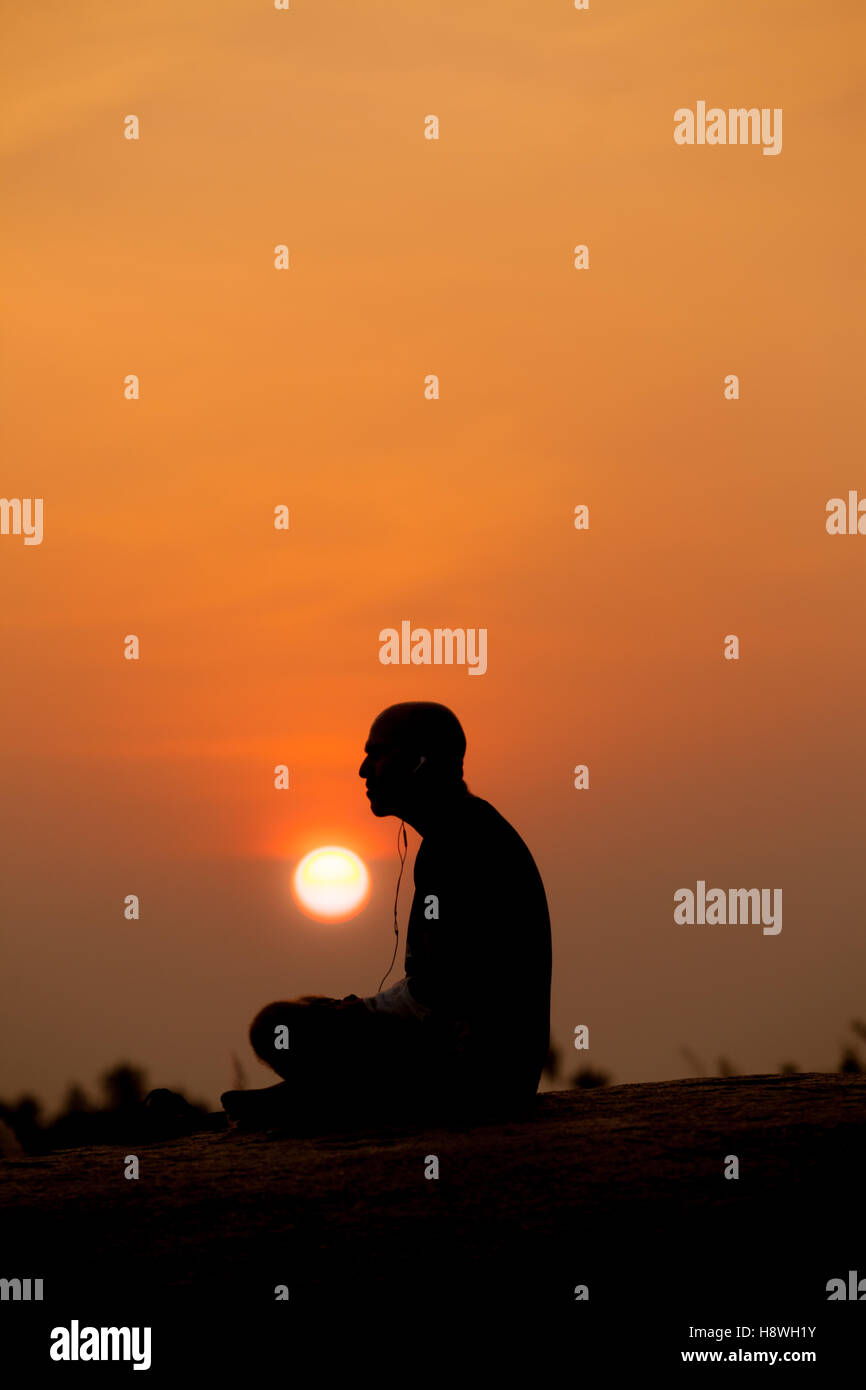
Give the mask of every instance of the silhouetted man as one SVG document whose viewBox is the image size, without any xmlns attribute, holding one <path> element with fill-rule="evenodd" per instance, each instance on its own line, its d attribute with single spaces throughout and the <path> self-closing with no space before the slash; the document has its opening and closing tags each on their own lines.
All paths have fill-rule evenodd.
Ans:
<svg viewBox="0 0 866 1390">
<path fill-rule="evenodd" d="M 548 1048 L 551 965 L 550 923 L 544 888 L 532 855 L 516 831 L 488 802 L 470 793 L 462 776 L 466 739 L 456 715 L 439 703 L 413 702 L 389 706 L 372 724 L 360 770 L 374 816 L 403 819 L 423 836 L 414 867 L 415 892 L 409 919 L 403 980 L 373 997 L 337 1000 L 314 997 L 269 1005 L 255 1018 L 249 1035 L 255 1052 L 286 1079 L 283 1085 L 256 1092 L 229 1092 L 221 1098 L 231 1117 L 256 1123 L 291 1115 L 418 1116 L 470 1118 L 530 1114 Z"/>
</svg>

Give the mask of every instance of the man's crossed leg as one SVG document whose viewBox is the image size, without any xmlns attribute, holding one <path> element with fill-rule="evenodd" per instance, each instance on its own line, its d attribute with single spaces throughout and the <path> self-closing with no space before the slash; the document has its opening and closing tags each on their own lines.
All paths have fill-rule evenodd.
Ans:
<svg viewBox="0 0 866 1390">
<path fill-rule="evenodd" d="M 384 1119 L 410 1118 L 423 1110 L 427 1119 L 455 1094 L 453 1067 L 437 1047 L 431 1029 L 416 1021 L 370 1011 L 356 995 L 340 999 L 316 996 L 272 1003 L 261 1010 L 250 1027 L 250 1042 L 257 1056 L 284 1079 L 276 1085 L 258 1090 L 225 1092 L 221 1099 L 231 1121 L 242 1127 L 280 1126 L 331 1127 Z"/>
</svg>

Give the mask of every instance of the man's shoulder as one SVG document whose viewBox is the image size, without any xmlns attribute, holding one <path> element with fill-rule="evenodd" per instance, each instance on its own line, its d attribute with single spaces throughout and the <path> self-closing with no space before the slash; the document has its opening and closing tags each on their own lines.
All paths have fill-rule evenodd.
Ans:
<svg viewBox="0 0 866 1390">
<path fill-rule="evenodd" d="M 508 854 L 534 863 L 531 851 L 515 827 L 488 801 L 468 791 L 443 831 L 442 842 L 452 854 L 462 852 L 476 856 L 486 853 L 498 855 Z"/>
<path fill-rule="evenodd" d="M 491 835 L 507 839 L 512 838 L 524 843 L 516 828 L 488 801 L 472 793 L 467 793 L 465 815 L 468 820 Z"/>
</svg>

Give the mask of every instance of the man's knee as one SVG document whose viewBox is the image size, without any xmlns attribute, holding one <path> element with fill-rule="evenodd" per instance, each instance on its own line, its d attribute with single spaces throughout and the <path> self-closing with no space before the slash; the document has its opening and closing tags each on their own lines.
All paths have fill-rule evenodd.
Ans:
<svg viewBox="0 0 866 1390">
<path fill-rule="evenodd" d="M 250 1043 L 257 1057 L 272 1064 L 277 1043 L 284 1041 L 285 1045 L 282 1050 L 288 1050 L 291 1007 L 287 1002 L 274 1002 L 261 1009 L 252 1022 L 249 1032 Z M 284 1034 L 280 1033 L 281 1028 L 286 1030 Z"/>
<path fill-rule="evenodd" d="M 339 1025 L 333 1020 L 339 1001 L 326 996 L 304 996 L 291 1001 L 278 1001 L 266 1006 L 257 1014 L 250 1027 L 250 1042 L 257 1056 L 272 1066 L 284 1063 L 290 1050 L 296 1051 L 299 1043 L 301 1053 L 308 1058 L 318 1057 L 330 1046 L 335 1033 L 339 1032 Z"/>
</svg>

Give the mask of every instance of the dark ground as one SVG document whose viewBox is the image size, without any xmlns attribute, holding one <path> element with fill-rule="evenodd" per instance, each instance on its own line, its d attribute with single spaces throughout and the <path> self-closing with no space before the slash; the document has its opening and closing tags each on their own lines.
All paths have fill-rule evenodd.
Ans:
<svg viewBox="0 0 866 1390">
<path fill-rule="evenodd" d="M 535 1121 L 478 1127 L 288 1138 L 272 1134 L 207 1133 L 156 1144 L 71 1150 L 1 1163 L 2 1276 L 44 1277 L 44 1304 L 0 1303 L 2 1341 L 55 1377 L 77 1370 L 48 1361 L 49 1329 L 77 1317 L 81 1323 L 154 1326 L 154 1379 L 170 1385 L 168 1370 L 238 1361 L 262 1369 L 283 1365 L 303 1344 L 330 1362 L 350 1328 L 367 1326 L 368 1341 L 353 1345 L 362 1362 L 403 1335 L 431 1357 L 442 1354 L 456 1325 L 469 1322 L 480 1351 L 492 1336 L 501 1353 L 514 1339 L 565 1337 L 571 1346 L 570 1376 L 595 1351 L 609 1368 L 652 1371 L 680 1364 L 679 1350 L 720 1346 L 689 1338 L 689 1327 L 753 1326 L 752 1349 L 817 1350 L 819 1363 L 797 1373 L 821 1377 L 859 1345 L 859 1376 L 866 1339 L 866 1302 L 827 1302 L 826 1281 L 854 1270 L 866 1280 L 866 1076 L 811 1073 L 689 1080 L 544 1094 Z M 758 1339 L 757 1328 L 768 1325 L 817 1327 L 815 1339 Z M 88 1377 L 131 1375 L 131 1366 L 87 1366 Z M 126 1153 L 139 1154 L 140 1179 L 123 1178 Z M 726 1155 L 739 1157 L 739 1180 L 723 1177 Z M 428 1154 L 439 1157 L 439 1180 L 423 1176 Z M 727 1371 L 758 1376 L 771 1372 L 742 1364 Z M 289 1286 L 288 1303 L 273 1299 L 278 1284 Z M 589 1301 L 574 1301 L 578 1284 L 588 1285 Z"/>
</svg>

